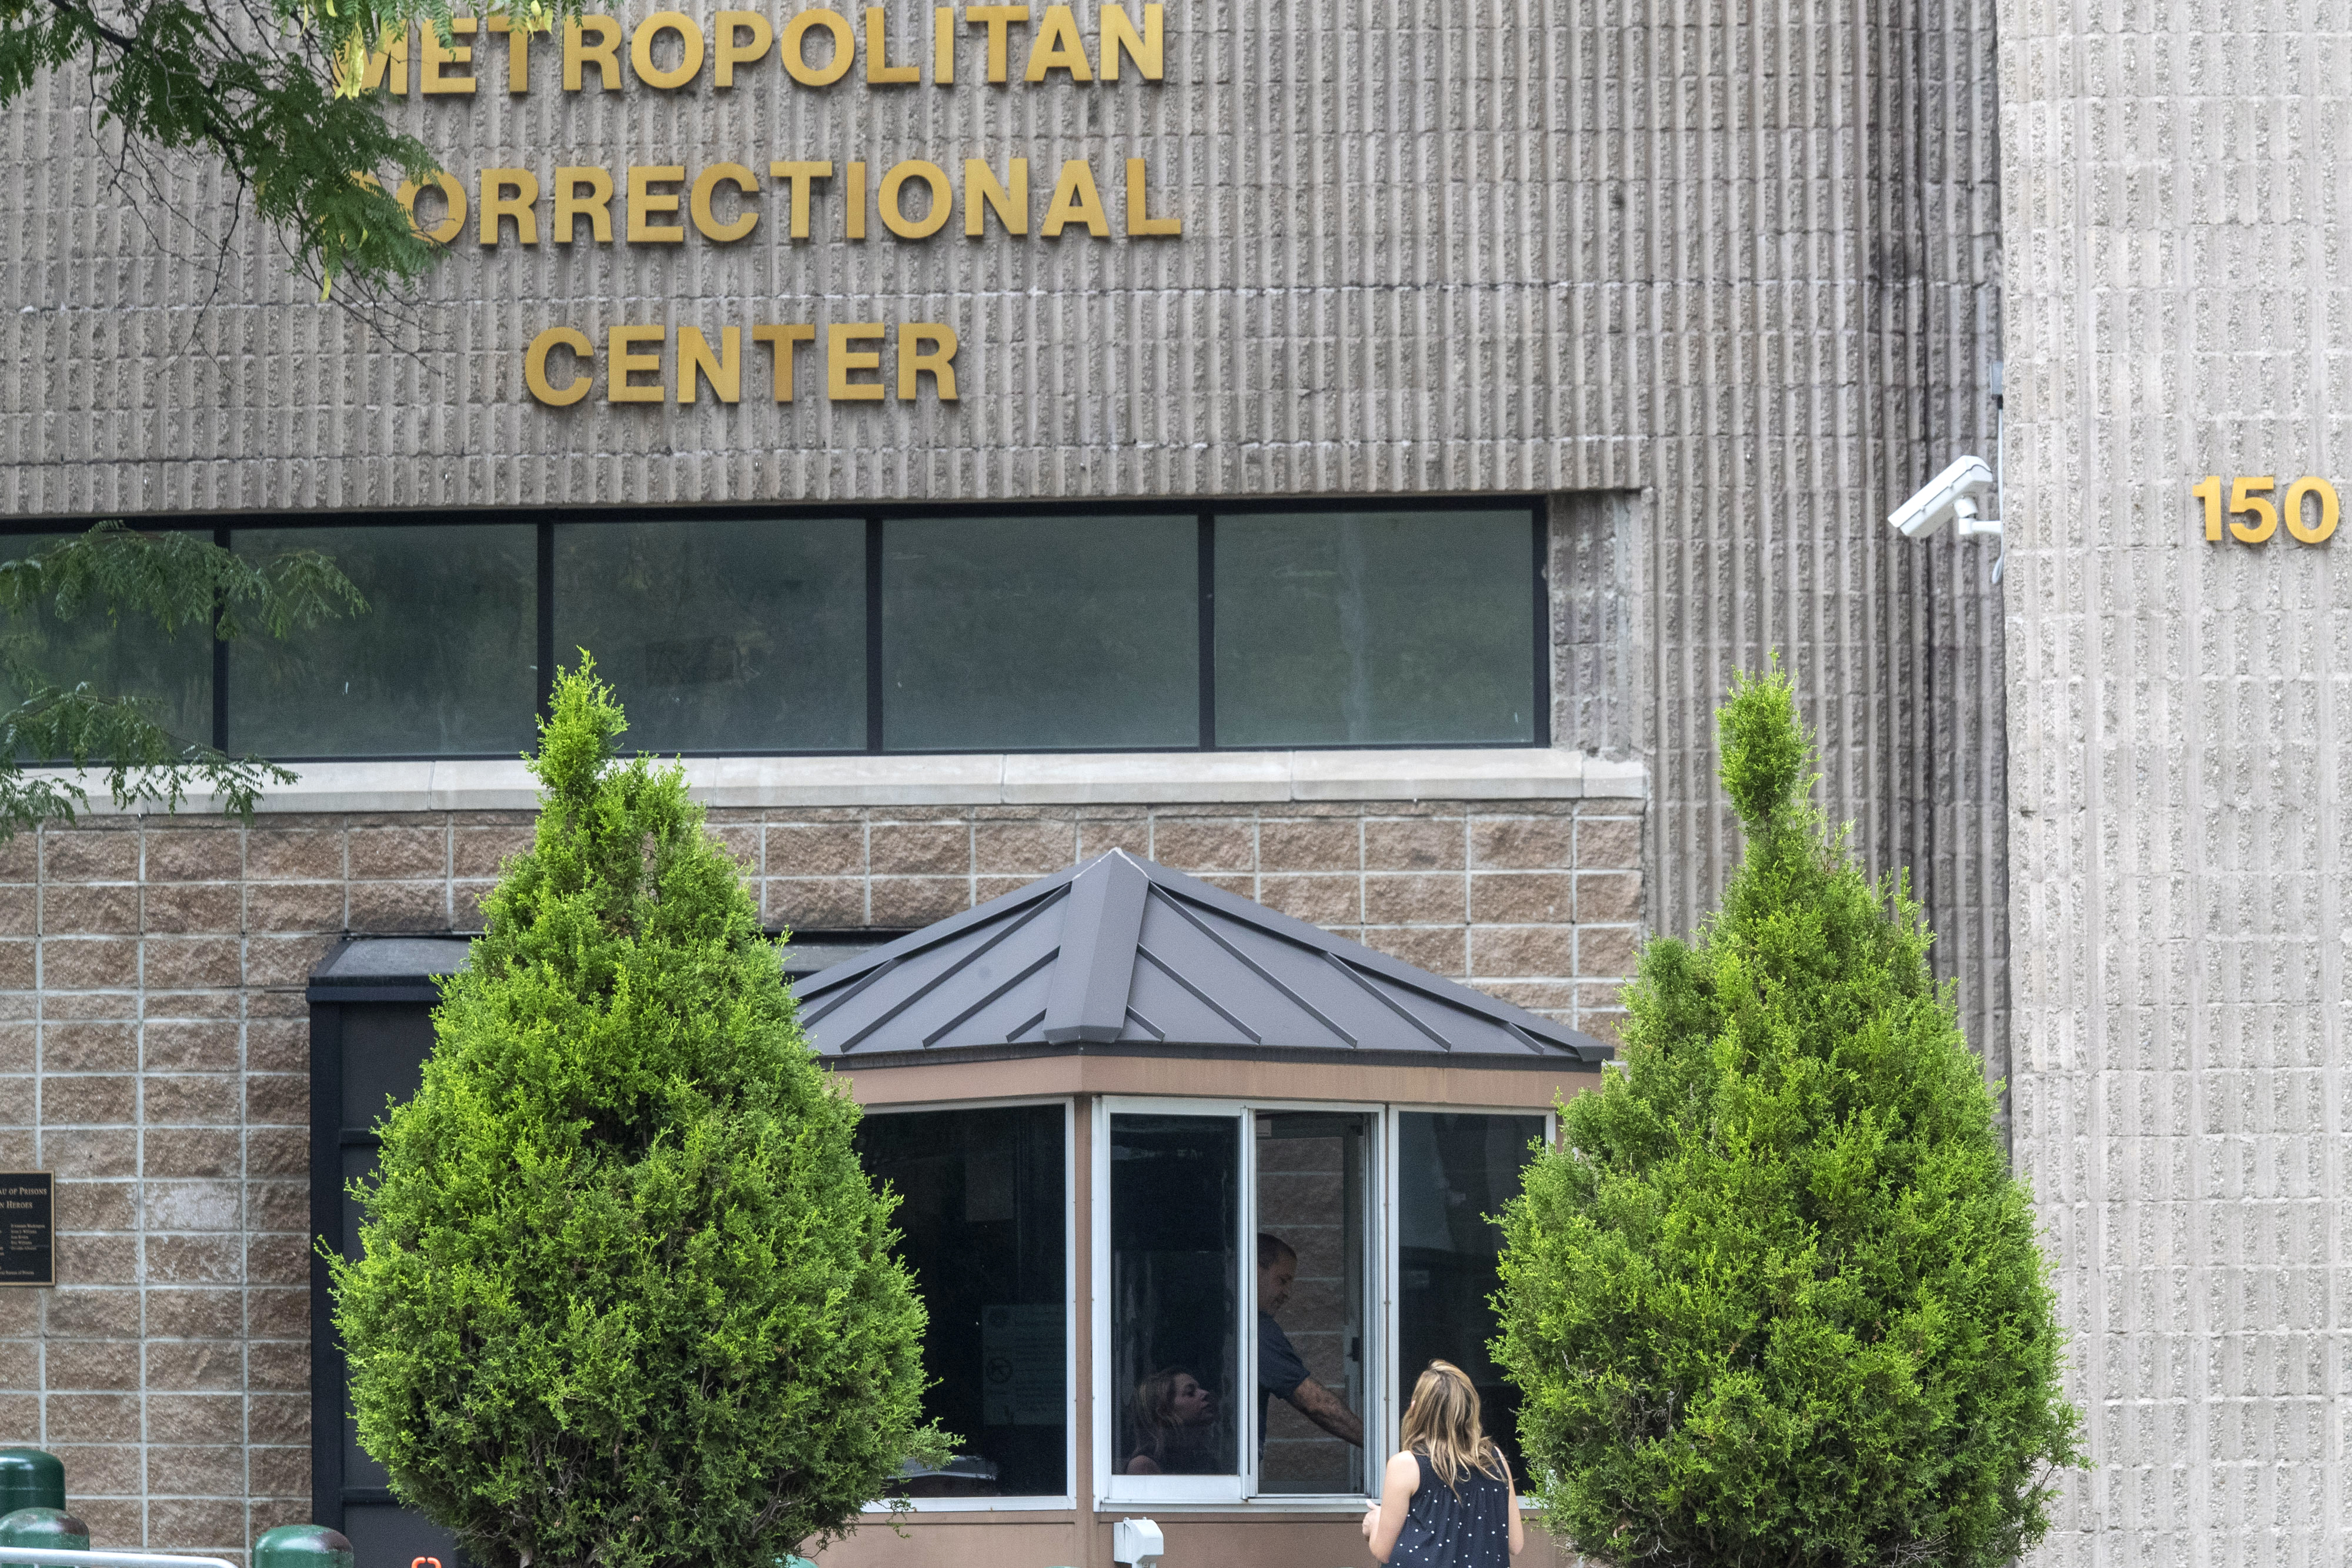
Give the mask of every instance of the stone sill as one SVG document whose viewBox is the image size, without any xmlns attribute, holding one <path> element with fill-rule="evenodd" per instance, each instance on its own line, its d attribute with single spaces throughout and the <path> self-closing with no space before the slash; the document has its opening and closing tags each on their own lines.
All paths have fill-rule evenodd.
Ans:
<svg viewBox="0 0 2352 1568">
<path fill-rule="evenodd" d="M 1517 747 L 1468 749 L 688 758 L 682 762 L 696 800 L 720 808 L 1154 804 L 1612 799 L 1646 798 L 1647 768 L 1638 760 L 1611 760 L 1567 750 Z M 520 760 L 323 762 L 298 765 L 300 781 L 268 792 L 261 811 L 306 813 L 514 810 L 537 808 L 537 787 Z M 216 800 L 201 795 L 184 802 L 183 811 L 216 810 Z M 113 814 L 116 809 L 93 788 L 92 814 Z"/>
</svg>

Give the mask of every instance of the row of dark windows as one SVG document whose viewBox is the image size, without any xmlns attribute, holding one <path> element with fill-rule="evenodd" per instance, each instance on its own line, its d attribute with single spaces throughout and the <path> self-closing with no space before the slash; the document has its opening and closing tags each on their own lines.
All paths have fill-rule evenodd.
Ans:
<svg viewBox="0 0 2352 1568">
<path fill-rule="evenodd" d="M 1405 1110 L 1397 1120 L 1398 1190 L 1393 1209 L 1372 1202 L 1377 1109 L 1229 1113 L 1203 1106 L 1200 1114 L 1114 1114 L 1110 1119 L 1109 1339 L 1094 1349 L 1110 1361 L 1111 1469 L 1118 1474 L 1252 1475 L 1257 1495 L 1357 1495 L 1375 1490 L 1393 1434 L 1358 1448 L 1317 1429 L 1269 1395 L 1267 1338 L 1276 1335 L 1300 1365 L 1357 1414 L 1368 1413 L 1381 1358 L 1393 1360 L 1402 1394 L 1432 1358 L 1454 1360 L 1480 1389 L 1486 1429 L 1517 1462 L 1517 1395 L 1491 1357 L 1502 1234 L 1490 1220 L 1519 1190 L 1520 1171 L 1545 1126 L 1541 1115 Z M 928 1307 L 926 1414 L 962 1439 L 955 1463 L 908 1475 L 904 1490 L 919 1497 L 1036 1497 L 1067 1493 L 1071 1285 L 1065 1261 L 1071 1203 L 1066 1177 L 1064 1105 L 867 1113 L 858 1140 L 867 1173 L 899 1195 L 899 1247 Z M 1157 1386 L 1182 1375 L 1208 1396 L 1194 1422 L 1173 1426 L 1153 1408 Z M 1382 1353 L 1374 1267 L 1392 1259 L 1397 1343 Z M 1266 1255 L 1240 1242 L 1247 1233 L 1286 1249 L 1283 1298 L 1268 1299 Z M 1243 1355 L 1244 1322 L 1256 1318 L 1256 1364 Z M 1254 1180 L 1243 1179 L 1242 1140 L 1254 1142 Z"/>
<path fill-rule="evenodd" d="M 588 648 L 629 709 L 631 746 L 663 752 L 824 753 L 1544 744 L 1548 742 L 1540 513 L 1526 503 L 1402 508 L 942 514 L 879 517 L 728 517 L 223 528 L 218 538 L 256 559 L 297 547 L 326 551 L 369 598 L 369 612 L 276 642 L 260 635 L 213 649 L 200 630 L 172 639 L 95 614 L 38 626 L 52 674 L 158 696 L 176 734 L 279 758 L 510 756 L 528 747 L 549 672 Z M 51 536 L 21 534 L 0 541 L 11 558 Z"/>
</svg>

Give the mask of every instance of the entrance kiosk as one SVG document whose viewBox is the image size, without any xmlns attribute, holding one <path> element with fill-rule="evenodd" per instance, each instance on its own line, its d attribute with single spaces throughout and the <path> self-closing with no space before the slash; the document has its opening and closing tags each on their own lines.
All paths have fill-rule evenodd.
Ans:
<svg viewBox="0 0 2352 1568">
<path fill-rule="evenodd" d="M 1516 1401 L 1489 1358 L 1500 1211 L 1559 1098 L 1597 1085 L 1606 1044 L 1195 879 L 1115 851 L 819 972 L 797 987 L 803 1028 L 868 1112 L 860 1137 L 868 1169 L 900 1195 L 901 1249 L 929 1305 L 929 1414 L 961 1440 L 953 1462 L 901 1478 L 914 1511 L 898 1535 L 881 1522 L 826 1552 L 824 1564 L 1109 1568 L 1118 1520 L 1155 1520 L 1171 1564 L 1370 1563 L 1356 1524 L 1388 1454 L 1414 1375 L 1433 1357 L 1457 1362 L 1480 1387 L 1489 1432 L 1513 1449 Z M 1522 1563 L 1542 1568 L 1552 1550 L 1538 1535 Z"/>
</svg>

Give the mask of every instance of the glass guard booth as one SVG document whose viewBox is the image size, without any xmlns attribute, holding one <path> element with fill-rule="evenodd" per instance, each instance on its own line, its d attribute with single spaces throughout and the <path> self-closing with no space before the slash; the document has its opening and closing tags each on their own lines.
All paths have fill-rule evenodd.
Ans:
<svg viewBox="0 0 2352 1568">
<path fill-rule="evenodd" d="M 803 1027 L 866 1109 L 859 1138 L 868 1171 L 898 1193 L 901 1249 L 929 1307 L 929 1414 L 961 1441 L 952 1463 L 902 1475 L 903 1532 L 871 1528 L 824 1553 L 824 1568 L 955 1563 L 982 1568 L 1108 1568 L 1114 1521 L 1148 1516 L 1162 1526 L 1173 1562 L 1365 1561 L 1355 1524 L 1396 1438 L 1414 1376 L 1433 1358 L 1460 1364 L 1480 1390 L 1487 1428 L 1517 1463 L 1515 1396 L 1490 1357 L 1501 1212 L 1534 1145 L 1551 1135 L 1554 1100 L 1597 1083 L 1601 1042 L 1117 851 L 815 976 L 799 987 Z M 1540 1540 L 1522 1564 L 1550 1561 Z"/>
</svg>

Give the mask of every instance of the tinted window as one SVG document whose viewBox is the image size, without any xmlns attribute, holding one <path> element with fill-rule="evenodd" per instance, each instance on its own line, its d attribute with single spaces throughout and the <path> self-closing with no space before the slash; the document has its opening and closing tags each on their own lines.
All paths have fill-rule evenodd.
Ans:
<svg viewBox="0 0 2352 1568">
<path fill-rule="evenodd" d="M 68 628 L 42 627 L 58 675 L 157 698 L 174 734 L 283 758 L 510 757 L 530 747 L 547 675 L 541 660 L 569 666 L 588 648 L 630 714 L 624 747 L 664 754 L 1076 750 L 1534 744 L 1544 737 L 1535 523 L 1527 507 L 1381 510 L 859 517 L 670 517 L 641 521 L 469 521 L 403 526 L 238 528 L 235 547 L 251 559 L 298 547 L 325 552 L 361 586 L 370 610 L 277 640 L 248 636 L 228 651 L 224 737 L 214 734 L 213 652 L 204 627 L 164 640 L 86 614 Z"/>
<path fill-rule="evenodd" d="M 1399 1117 L 1398 1224 L 1398 1396 L 1401 1407 L 1430 1360 L 1444 1359 L 1465 1369 L 1480 1394 L 1485 1431 L 1501 1446 L 1526 1483 L 1517 1442 L 1518 1399 L 1487 1350 L 1498 1328 L 1488 1300 L 1499 1287 L 1500 1228 L 1489 1222 L 1518 1191 L 1530 1145 L 1544 1134 L 1542 1116 L 1403 1112 Z"/>
<path fill-rule="evenodd" d="M 367 598 L 371 609 L 358 617 L 332 620 L 284 643 L 250 635 L 231 646 L 228 749 L 286 757 L 514 755 L 531 744 L 536 700 L 536 528 L 530 525 L 478 524 L 439 526 L 237 530 L 232 541 L 240 554 L 255 557 L 303 547 L 326 552 Z"/>
<path fill-rule="evenodd" d="M 859 519 L 675 521 L 560 526 L 555 530 L 555 645 L 559 664 L 569 667 L 585 646 L 628 707 L 626 746 L 657 752 L 862 749 L 866 743 L 865 523 Z"/>
<path fill-rule="evenodd" d="M 1129 1475 L 1239 1475 L 1237 1403 L 1250 1392 L 1237 1378 L 1241 1281 L 1238 1241 L 1240 1124 L 1234 1116 L 1114 1114 L 1110 1131 L 1110 1357 L 1114 1465 Z"/>
<path fill-rule="evenodd" d="M 1065 1108 L 1046 1105 L 968 1111 L 869 1114 L 859 1127 L 859 1148 L 867 1172 L 898 1194 L 899 1253 L 913 1273 L 929 1315 L 923 1354 L 926 1416 L 963 1440 L 953 1464 L 908 1475 L 902 1490 L 911 1496 L 1058 1496 L 1068 1491 L 1068 1315 Z"/>
<path fill-rule="evenodd" d="M 886 525 L 883 580 L 883 700 L 885 745 L 889 750 L 1197 747 L 1199 737 L 1198 524 L 1192 516 L 1174 517 L 893 519 Z"/>
<path fill-rule="evenodd" d="M 1219 516 L 1215 538 L 1215 661 L 1217 742 L 1227 747 L 1528 742 L 1535 737 L 1533 526 L 1526 510 Z"/>
</svg>

